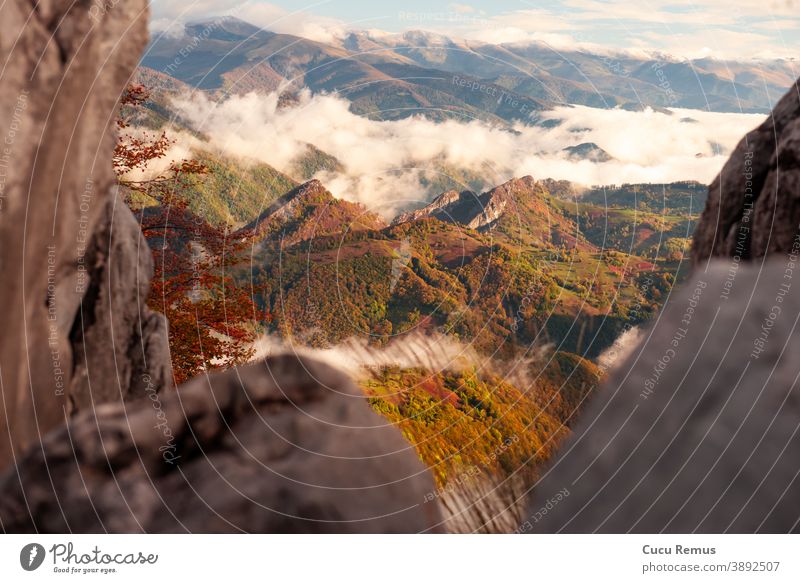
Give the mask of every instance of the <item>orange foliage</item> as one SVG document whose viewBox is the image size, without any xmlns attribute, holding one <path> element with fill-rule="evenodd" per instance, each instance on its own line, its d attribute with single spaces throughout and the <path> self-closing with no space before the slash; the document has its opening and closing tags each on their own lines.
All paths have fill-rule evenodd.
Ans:
<svg viewBox="0 0 800 583">
<path fill-rule="evenodd" d="M 126 131 L 131 125 L 125 115 L 121 115 L 117 123 L 120 132 L 112 161 L 120 184 L 126 188 L 126 200 L 130 205 L 134 194 L 138 193 L 155 204 L 134 210 L 153 253 L 155 271 L 147 301 L 152 308 L 165 313 L 169 323 L 169 336 L 175 381 L 180 383 L 206 370 L 238 364 L 247 361 L 252 355 L 251 343 L 255 339 L 254 322 L 257 309 L 248 290 L 237 287 L 229 271 L 245 244 L 241 241 L 231 242 L 224 228 L 211 225 L 188 210 L 190 190 L 188 179 L 208 174 L 208 168 L 195 160 L 184 160 L 170 163 L 166 170 L 156 175 L 143 173 L 152 161 L 165 157 L 172 143 L 164 131 L 157 135 L 139 134 L 135 136 Z M 146 103 L 150 95 L 142 85 L 131 85 L 121 99 L 125 111 L 135 111 Z"/>
</svg>

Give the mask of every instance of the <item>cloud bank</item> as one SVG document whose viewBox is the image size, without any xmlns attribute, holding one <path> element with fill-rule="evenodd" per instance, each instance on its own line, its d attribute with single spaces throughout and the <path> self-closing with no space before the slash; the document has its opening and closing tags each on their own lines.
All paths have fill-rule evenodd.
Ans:
<svg viewBox="0 0 800 583">
<path fill-rule="evenodd" d="M 210 140 L 211 144 L 224 154 L 263 161 L 285 172 L 310 143 L 341 161 L 344 172 L 321 172 L 317 177 L 338 197 L 362 203 L 387 217 L 431 199 L 437 192 L 431 192 L 424 178 L 438 171 L 455 172 L 457 182 L 462 170 L 481 174 L 487 185 L 495 185 L 514 177 L 529 175 L 539 178 L 565 179 L 583 185 L 696 180 L 707 184 L 717 174 L 740 137 L 766 119 L 764 115 L 720 113 L 675 109 L 670 112 L 607 110 L 579 106 L 554 108 L 543 116 L 553 128 L 517 124 L 510 128 L 495 127 L 480 121 L 466 122 L 454 120 L 438 123 L 419 117 L 396 121 L 375 121 L 350 113 L 348 101 L 334 95 L 313 95 L 303 92 L 297 107 L 279 108 L 277 94 L 234 96 L 217 103 L 198 93 L 176 99 L 173 104 L 179 115 Z M 613 159 L 602 163 L 568 158 L 563 148 L 592 142 L 607 152 Z"/>
</svg>

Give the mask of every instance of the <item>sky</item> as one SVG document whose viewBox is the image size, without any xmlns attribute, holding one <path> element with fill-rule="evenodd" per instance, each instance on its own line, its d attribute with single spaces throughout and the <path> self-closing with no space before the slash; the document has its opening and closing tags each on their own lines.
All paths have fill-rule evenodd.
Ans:
<svg viewBox="0 0 800 583">
<path fill-rule="evenodd" d="M 559 49 L 574 48 L 659 52 L 682 58 L 754 59 L 795 58 L 800 52 L 800 0 L 592 0 L 531 1 L 527 0 L 465 0 L 458 2 L 443 0 L 407 0 L 392 2 L 369 0 L 271 0 L 154 0 L 151 5 L 153 29 L 162 30 L 188 20 L 231 14 L 269 30 L 299 35 L 323 42 L 333 42 L 351 30 L 367 30 L 393 33 L 421 29 L 460 38 L 496 43 L 541 41 Z"/>
</svg>

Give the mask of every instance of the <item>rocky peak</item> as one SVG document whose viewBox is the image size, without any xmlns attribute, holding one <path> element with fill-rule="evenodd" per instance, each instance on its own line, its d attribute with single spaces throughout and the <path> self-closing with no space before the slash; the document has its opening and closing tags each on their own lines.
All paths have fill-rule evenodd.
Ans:
<svg viewBox="0 0 800 583">
<path fill-rule="evenodd" d="M 282 223 L 289 220 L 304 206 L 315 203 L 326 203 L 335 200 L 333 196 L 318 179 L 312 179 L 291 190 L 277 199 L 253 221 L 244 227 L 241 231 L 261 231 L 278 222 Z"/>
<path fill-rule="evenodd" d="M 399 224 L 431 217 L 435 217 L 447 222 L 454 222 L 453 216 L 455 207 L 469 204 L 470 199 L 477 201 L 477 195 L 469 191 L 459 192 L 455 190 L 449 190 L 439 195 L 429 204 L 419 209 L 402 213 L 392 221 L 392 224 Z"/>
<path fill-rule="evenodd" d="M 296 187 L 280 197 L 255 219 L 238 232 L 240 236 L 254 236 L 261 238 L 272 235 L 279 231 L 283 232 L 283 242 L 290 244 L 320 236 L 359 230 L 385 228 L 386 222 L 379 216 L 370 212 L 361 204 L 338 199 L 331 194 L 319 180 L 313 179 Z"/>
<path fill-rule="evenodd" d="M 481 207 L 481 212 L 471 219 L 467 225 L 471 228 L 478 229 L 490 225 L 496 221 L 501 217 L 509 203 L 514 204 L 514 202 L 519 196 L 529 194 L 535 185 L 535 180 L 530 176 L 517 179 L 513 179 L 481 195 L 480 199 Z"/>
<path fill-rule="evenodd" d="M 482 194 L 478 195 L 470 191 L 459 192 L 452 190 L 444 192 L 428 205 L 420 209 L 401 214 L 392 223 L 396 224 L 433 217 L 443 221 L 462 224 L 470 228 L 479 229 L 494 223 L 503 213 L 509 202 L 515 200 L 519 196 L 528 196 L 536 185 L 535 179 L 529 175 L 518 179 L 513 179 Z"/>
</svg>

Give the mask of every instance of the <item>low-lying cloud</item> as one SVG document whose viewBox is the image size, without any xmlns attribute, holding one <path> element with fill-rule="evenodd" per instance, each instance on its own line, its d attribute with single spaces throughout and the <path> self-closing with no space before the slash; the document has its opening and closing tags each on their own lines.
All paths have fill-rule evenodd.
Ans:
<svg viewBox="0 0 800 583">
<path fill-rule="evenodd" d="M 388 217 L 433 197 L 424 178 L 425 173 L 461 169 L 479 173 L 487 185 L 495 185 L 513 177 L 531 175 L 537 178 L 565 179 L 583 185 L 696 180 L 707 184 L 719 172 L 733 147 L 744 134 L 765 119 L 761 114 L 712 113 L 694 110 L 673 109 L 670 113 L 654 111 L 601 110 L 582 106 L 560 107 L 545 113 L 543 119 L 553 121 L 546 127 L 518 124 L 503 129 L 481 121 L 466 122 L 453 120 L 438 123 L 419 117 L 395 121 L 376 121 L 349 112 L 349 102 L 336 95 L 312 95 L 303 91 L 296 107 L 279 107 L 277 94 L 266 95 L 253 93 L 216 102 L 199 93 L 175 99 L 174 105 L 181 117 L 209 138 L 213 147 L 229 155 L 259 160 L 286 171 L 310 144 L 335 157 L 344 165 L 344 171 L 322 172 L 317 176 L 338 197 L 363 203 Z M 603 163 L 570 159 L 562 149 L 591 141 L 614 158 Z"/>
<path fill-rule="evenodd" d="M 411 333 L 395 338 L 384 346 L 378 347 L 370 345 L 367 339 L 354 337 L 327 348 L 311 348 L 300 342 L 270 334 L 261 335 L 253 344 L 253 361 L 261 360 L 271 355 L 289 353 L 313 357 L 348 373 L 353 379 L 360 380 L 368 378 L 383 367 L 397 367 L 405 369 L 421 369 L 433 374 L 446 371 L 457 372 L 471 369 L 481 374 L 491 375 L 513 385 L 523 391 L 535 386 L 538 376 L 532 372 L 536 363 L 539 370 L 552 356 L 552 345 L 534 346 L 524 355 L 507 362 L 480 355 L 471 344 L 440 334 Z"/>
<path fill-rule="evenodd" d="M 489 360 L 481 357 L 469 346 L 447 336 L 413 334 L 394 341 L 383 347 L 370 346 L 366 339 L 352 338 L 330 348 L 309 348 L 305 345 L 282 339 L 273 335 L 263 335 L 253 345 L 255 352 L 253 360 L 260 360 L 272 354 L 289 353 L 312 356 L 342 370 L 347 370 L 355 378 L 368 378 L 372 369 L 386 367 L 419 368 L 434 372 L 449 370 L 457 371 L 472 367 L 481 368 L 481 363 L 490 364 Z"/>
</svg>

